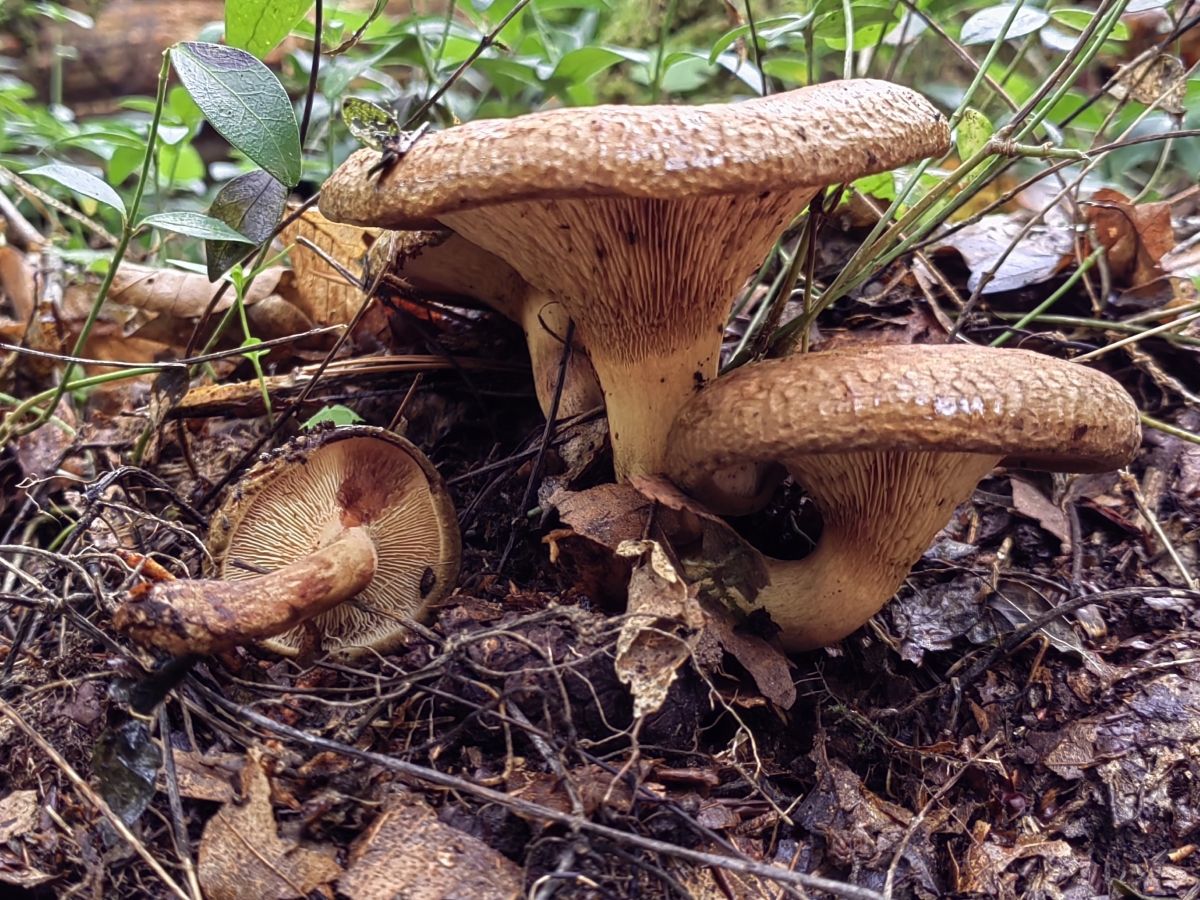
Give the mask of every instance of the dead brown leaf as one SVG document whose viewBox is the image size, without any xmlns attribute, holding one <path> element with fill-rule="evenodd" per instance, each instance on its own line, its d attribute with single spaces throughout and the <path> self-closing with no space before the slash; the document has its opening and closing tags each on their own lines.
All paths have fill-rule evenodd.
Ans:
<svg viewBox="0 0 1200 900">
<path fill-rule="evenodd" d="M 994 836 L 986 822 L 980 821 L 975 824 L 970 848 L 959 872 L 957 891 L 966 894 L 976 894 L 1008 900 L 1014 900 L 1019 896 L 1039 895 L 1048 896 L 1039 891 L 1030 891 L 1028 881 L 1046 879 L 1054 886 L 1077 871 L 1080 864 L 1074 857 L 1071 845 L 1063 840 L 1049 840 L 1037 834 L 1019 835 L 1011 845 L 1005 846 Z M 1026 869 L 1023 874 L 1027 881 L 1025 890 L 1019 895 L 1016 888 L 1017 874 L 1006 872 L 1016 861 L 1038 859 L 1045 870 L 1038 876 Z"/>
<path fill-rule="evenodd" d="M 317 325 L 346 324 L 351 320 L 363 302 L 363 294 L 357 285 L 351 284 L 321 256 L 309 248 L 297 245 L 290 252 L 295 277 L 296 301 L 300 309 Z M 281 232 L 281 239 L 291 246 L 301 237 L 306 238 L 351 272 L 360 271 L 364 257 L 380 231 L 332 222 L 315 209 L 309 209 Z"/>
<path fill-rule="evenodd" d="M 1070 531 L 1067 516 L 1063 509 L 1053 503 L 1033 484 L 1021 478 L 1011 477 L 1013 507 L 1016 512 L 1039 523 L 1045 530 L 1059 539 L 1064 553 L 1070 552 L 1071 546 Z"/>
<path fill-rule="evenodd" d="M 982 291 L 984 295 L 1014 290 L 1045 281 L 1059 274 L 1072 263 L 1074 243 L 1072 231 L 1066 227 L 1037 227 L 1020 239 L 1001 263 L 1001 257 L 1017 237 L 1024 223 L 1012 215 L 992 215 L 960 230 L 934 245 L 936 251 L 954 250 L 959 253 L 970 270 L 967 286 L 972 291 L 977 289 L 984 273 L 990 271 L 999 264 L 995 274 Z"/>
<path fill-rule="evenodd" d="M 33 790 L 17 790 L 0 800 L 0 845 L 12 839 L 36 832 L 40 809 L 37 792 Z"/>
<path fill-rule="evenodd" d="M 351 848 L 349 866 L 337 883 L 338 891 L 352 900 L 442 900 L 446 898 L 471 898 L 475 900 L 511 900 L 522 895 L 523 880 L 520 868 L 478 839 L 440 822 L 433 809 L 416 796 L 405 793 L 392 797 L 382 812 Z"/>
<path fill-rule="evenodd" d="M 206 824 L 201 841 L 198 864 L 199 879 L 207 900 L 278 900 L 305 896 L 311 891 L 336 879 L 342 871 L 331 850 L 310 849 L 280 838 L 271 803 L 271 790 L 260 751 L 250 750 L 241 774 L 242 801 L 226 803 Z"/>
<path fill-rule="evenodd" d="M 1174 115 L 1183 115 L 1186 110 L 1184 102 L 1187 88 L 1187 68 L 1179 58 L 1165 53 L 1159 53 L 1137 63 L 1122 66 L 1115 77 L 1115 81 L 1108 91 L 1119 99 L 1129 98 L 1146 105 L 1157 104 L 1157 108 Z"/>
<path fill-rule="evenodd" d="M 1175 246 L 1169 204 L 1165 202 L 1135 204 L 1117 190 L 1105 188 L 1094 193 L 1084 206 L 1084 218 L 1105 250 L 1107 263 L 1115 279 L 1126 286 L 1136 288 L 1159 278 L 1163 273 L 1160 263 L 1164 255 Z"/>
<path fill-rule="evenodd" d="M 618 556 L 640 559 L 630 575 L 627 617 L 618 637 L 615 669 L 620 680 L 629 686 L 634 698 L 634 714 L 638 717 L 658 711 L 665 702 L 679 669 L 690 657 L 695 638 L 705 620 L 696 600 L 658 541 L 624 541 L 617 549 Z"/>
</svg>

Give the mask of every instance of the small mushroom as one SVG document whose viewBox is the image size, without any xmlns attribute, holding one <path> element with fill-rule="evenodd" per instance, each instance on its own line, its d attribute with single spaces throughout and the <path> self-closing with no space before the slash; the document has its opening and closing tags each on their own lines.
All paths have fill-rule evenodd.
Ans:
<svg viewBox="0 0 1200 900">
<path fill-rule="evenodd" d="M 807 354 L 748 365 L 707 386 L 682 409 L 670 433 L 667 472 L 675 482 L 719 512 L 745 508 L 744 498 L 728 495 L 720 471 L 748 463 L 781 465 L 813 499 L 822 517 L 822 531 L 813 553 L 798 561 L 770 561 L 770 582 L 754 600 L 780 627 L 782 644 L 789 650 L 809 649 L 836 641 L 858 628 L 891 598 L 913 565 L 981 479 L 999 463 L 1053 471 L 1092 472 L 1114 469 L 1129 463 L 1140 442 L 1139 414 L 1131 398 L 1115 380 L 1100 372 L 1032 352 L 958 345 L 873 347 Z"/>
<path fill-rule="evenodd" d="M 910 89 L 874 80 L 846 80 L 734 103 L 697 106 L 607 106 L 550 110 L 504 120 L 479 120 L 423 137 L 397 164 L 377 178 L 369 174 L 379 157 L 373 150 L 358 151 L 327 180 L 321 193 L 321 211 L 332 220 L 389 228 L 447 227 L 508 263 L 529 283 L 556 299 L 576 325 L 603 388 L 617 477 L 660 471 L 672 417 L 697 387 L 716 376 L 724 324 L 737 290 L 761 262 L 783 229 L 822 188 L 944 152 L 950 143 L 947 123 L 930 103 Z"/>
<path fill-rule="evenodd" d="M 504 261 L 450 231 L 393 232 L 392 240 L 375 243 L 389 249 L 388 268 L 419 293 L 472 299 L 493 309 L 523 328 L 530 356 L 536 394 L 543 412 L 549 416 L 559 375 L 569 320 L 563 305 L 544 292 L 533 287 Z M 583 345 L 575 340 L 567 367 L 556 417 L 563 419 L 600 407 L 604 400 L 594 371 Z"/>
<path fill-rule="evenodd" d="M 460 560 L 460 538 L 454 510 L 442 480 L 427 458 L 410 442 L 383 429 L 355 425 L 302 436 L 253 467 L 214 518 L 209 540 L 212 579 L 166 581 L 132 594 L 114 616 L 114 624 L 142 643 L 179 655 L 212 653 L 257 640 L 276 653 L 295 655 L 306 635 L 300 625 L 311 620 L 325 649 L 347 656 L 368 648 L 386 650 L 405 634 L 401 618 L 415 616 L 454 587 Z"/>
</svg>

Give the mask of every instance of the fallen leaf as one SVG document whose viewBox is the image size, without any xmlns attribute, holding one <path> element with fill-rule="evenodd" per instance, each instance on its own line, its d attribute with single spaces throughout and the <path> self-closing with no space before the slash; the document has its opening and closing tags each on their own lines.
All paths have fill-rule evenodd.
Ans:
<svg viewBox="0 0 1200 900">
<path fill-rule="evenodd" d="M 1105 188 L 1095 192 L 1084 205 L 1084 219 L 1091 227 L 1097 241 L 1104 247 L 1107 264 L 1115 279 L 1126 286 L 1136 288 L 1162 276 L 1161 259 L 1175 246 L 1170 204 L 1165 202 L 1135 204 L 1117 190 Z"/>
<path fill-rule="evenodd" d="M 1048 840 L 1038 834 L 1022 834 L 1009 846 L 1002 845 L 992 834 L 986 822 L 978 821 L 975 827 L 965 861 L 961 864 L 956 891 L 963 894 L 980 894 L 991 897 L 1016 899 L 1015 879 L 1005 877 L 1004 872 L 1017 861 L 1038 859 L 1048 871 L 1050 884 L 1055 884 L 1076 872 L 1081 864 L 1075 860 L 1070 844 L 1062 840 Z M 1027 879 L 1035 877 L 1030 870 L 1022 872 Z"/>
<path fill-rule="evenodd" d="M 1109 88 L 1109 93 L 1119 99 L 1129 98 L 1146 105 L 1157 103 L 1157 108 L 1176 116 L 1183 115 L 1186 111 L 1184 102 L 1187 88 L 1187 68 L 1179 58 L 1165 53 L 1159 53 L 1137 63 L 1122 66 L 1115 77 L 1114 82 Z"/>
<path fill-rule="evenodd" d="M 617 556 L 640 559 L 630 575 L 626 620 L 618 637 L 615 669 L 621 681 L 629 686 L 634 698 L 634 716 L 639 717 L 661 710 L 680 667 L 690 657 L 695 635 L 703 625 L 703 615 L 695 598 L 658 541 L 624 541 L 617 549 Z"/>
<path fill-rule="evenodd" d="M 348 283 L 344 277 L 320 255 L 309 248 L 297 244 L 290 252 L 295 279 L 297 305 L 318 326 L 349 323 L 364 301 L 363 293 L 357 284 Z M 280 236 L 284 243 L 294 245 L 299 237 L 306 238 L 351 272 L 358 272 L 362 266 L 362 261 L 380 231 L 332 222 L 315 209 L 310 209 L 283 229 Z"/>
<path fill-rule="evenodd" d="M 1059 539 L 1064 553 L 1069 553 L 1071 548 L 1070 531 L 1067 516 L 1063 509 L 1050 501 L 1036 486 L 1021 478 L 1013 477 L 1011 481 L 1014 511 L 1037 522 L 1047 531 Z"/>
<path fill-rule="evenodd" d="M 759 636 L 740 632 L 732 614 L 724 605 L 702 601 L 706 630 L 715 637 L 725 651 L 735 658 L 750 674 L 762 695 L 783 709 L 788 709 L 794 704 L 797 694 L 791 671 L 791 664 L 783 652 Z"/>
<path fill-rule="evenodd" d="M 336 879 L 342 871 L 331 850 L 312 849 L 280 839 L 271 803 L 271 789 L 260 752 L 251 749 L 241 775 L 242 801 L 226 803 L 206 824 L 201 840 L 198 863 L 198 876 L 207 900 L 278 900 L 305 896 L 311 891 Z"/>
<path fill-rule="evenodd" d="M 1066 227 L 1038 227 L 1022 238 L 1000 263 L 1001 258 L 1025 224 L 1010 215 L 986 216 L 977 223 L 966 227 L 936 243 L 934 249 L 940 251 L 953 250 L 959 253 L 970 270 L 967 286 L 972 291 L 977 289 L 985 272 L 989 272 L 999 263 L 994 276 L 982 290 L 983 295 L 1014 290 L 1045 281 L 1061 273 L 1074 259 L 1073 250 L 1074 240 L 1072 230 Z"/>
<path fill-rule="evenodd" d="M 443 898 L 471 898 L 475 900 L 510 900 L 524 895 L 521 868 L 476 838 L 440 822 L 432 808 L 414 795 L 404 793 L 392 796 L 382 812 L 352 847 L 348 868 L 336 882 L 339 892 L 352 900 L 439 900 Z"/>
<path fill-rule="evenodd" d="M 30 835 L 36 832 L 40 808 L 36 790 L 18 790 L 10 793 L 0 801 L 0 844 L 6 843 L 10 840 L 25 835 Z"/>
</svg>

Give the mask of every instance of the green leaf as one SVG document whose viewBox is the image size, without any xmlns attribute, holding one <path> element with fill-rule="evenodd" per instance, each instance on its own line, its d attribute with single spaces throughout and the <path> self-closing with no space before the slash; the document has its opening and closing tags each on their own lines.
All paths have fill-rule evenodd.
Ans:
<svg viewBox="0 0 1200 900">
<path fill-rule="evenodd" d="M 23 177 L 38 176 L 47 178 L 65 187 L 74 192 L 114 208 L 124 217 L 126 213 L 126 208 L 119 194 L 106 182 L 84 170 L 64 164 L 49 164 L 23 172 Z"/>
<path fill-rule="evenodd" d="M 288 187 L 296 186 L 301 176 L 301 152 L 298 128 L 289 98 L 274 74 L 263 64 L 243 50 L 209 43 L 186 42 L 174 45 L 171 51 L 172 63 L 182 82 L 214 128 L 236 148 Z"/>
<path fill-rule="evenodd" d="M 161 177 L 173 184 L 179 184 L 197 181 L 203 179 L 207 173 L 203 160 L 198 151 L 188 142 L 177 145 L 163 144 L 159 147 L 157 163 Z"/>
<path fill-rule="evenodd" d="M 252 244 L 252 240 L 236 231 L 221 221 L 201 213 L 186 211 L 176 211 L 150 215 L 142 219 L 138 224 L 139 229 L 148 226 L 207 240 L 226 240 Z"/>
<path fill-rule="evenodd" d="M 964 45 L 991 43 L 999 37 L 1008 18 L 1012 12 L 1013 4 L 1006 4 L 986 7 L 973 15 L 964 23 L 959 40 Z M 1023 6 L 1016 14 L 1011 25 L 1005 35 L 1005 40 L 1010 40 L 1024 36 L 1038 30 L 1049 21 L 1049 15 L 1043 10 Z"/>
<path fill-rule="evenodd" d="M 330 405 L 323 408 L 301 425 L 303 429 L 311 429 L 328 423 L 337 426 L 346 426 L 356 424 L 364 421 L 358 414 L 351 409 L 343 405 Z"/>
<path fill-rule="evenodd" d="M 257 244 L 269 239 L 282 216 L 286 202 L 287 191 L 281 183 L 264 171 L 256 170 L 236 177 L 222 187 L 214 199 L 209 211 L 211 217 L 224 223 Z M 239 241 L 209 240 L 206 244 L 207 273 L 209 280 L 214 282 L 246 254 L 245 244 Z"/>
<path fill-rule="evenodd" d="M 803 57 L 771 55 L 764 59 L 762 69 L 771 77 L 776 78 L 790 86 L 798 86 L 807 84 L 808 78 L 808 69 L 806 61 Z"/>
<path fill-rule="evenodd" d="M 1095 11 L 1080 9 L 1055 9 L 1050 12 L 1050 17 L 1055 21 L 1075 31 L 1082 31 L 1087 28 L 1096 15 Z M 1114 40 L 1127 40 L 1129 36 L 1129 29 L 1125 22 L 1118 20 L 1107 38 Z"/>
<path fill-rule="evenodd" d="M 141 148 L 119 146 L 115 148 L 108 162 L 106 175 L 110 183 L 118 185 L 123 184 L 140 166 L 144 152 L 144 142 Z"/>
<path fill-rule="evenodd" d="M 994 132 L 994 127 L 990 120 L 981 112 L 971 107 L 967 107 L 955 130 L 955 142 L 959 157 L 964 160 L 970 157 L 987 144 Z"/>
<path fill-rule="evenodd" d="M 865 177 L 853 182 L 853 188 L 863 195 L 890 202 L 896 198 L 895 178 L 893 172 L 885 172 Z M 843 194 L 842 203 L 848 205 L 852 196 L 850 192 Z"/>
<path fill-rule="evenodd" d="M 552 79 L 562 79 L 573 84 L 584 82 L 623 60 L 622 55 L 608 49 L 596 46 L 586 46 L 569 52 L 562 56 L 554 70 Z"/>
<path fill-rule="evenodd" d="M 257 57 L 263 58 L 283 40 L 313 5 L 313 0 L 227 0 L 225 12 L 226 42 L 230 45 L 247 51 Z"/>
</svg>

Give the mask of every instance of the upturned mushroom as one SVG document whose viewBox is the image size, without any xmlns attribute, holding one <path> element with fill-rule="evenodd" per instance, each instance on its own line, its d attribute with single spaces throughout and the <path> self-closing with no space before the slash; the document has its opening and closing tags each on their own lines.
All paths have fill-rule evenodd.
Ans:
<svg viewBox="0 0 1200 900">
<path fill-rule="evenodd" d="M 511 265 L 526 281 L 555 298 L 575 323 L 603 388 L 617 476 L 660 471 L 671 421 L 684 400 L 717 372 L 723 327 L 737 289 L 763 259 L 783 228 L 823 188 L 946 151 L 950 139 L 946 122 L 929 102 L 909 89 L 877 80 L 846 80 L 729 104 L 555 109 L 505 120 L 478 120 L 424 137 L 378 180 L 369 174 L 379 155 L 367 149 L 354 154 L 324 183 L 321 211 L 332 220 L 390 228 L 448 227 Z"/>
<path fill-rule="evenodd" d="M 1028 351 L 928 345 L 875 347 L 806 354 L 748 365 L 709 385 L 683 407 L 671 430 L 666 471 L 677 484 L 718 512 L 746 508 L 745 497 L 731 496 L 722 488 L 721 471 L 749 463 L 780 465 L 812 498 L 822 517 L 822 530 L 814 551 L 799 561 L 769 561 L 770 582 L 746 608 L 769 612 L 787 650 L 804 650 L 835 642 L 863 624 L 892 597 L 913 565 L 981 479 L 998 464 L 1055 471 L 1090 472 L 1110 470 L 1129 463 L 1140 442 L 1137 408 L 1122 386 L 1104 373 Z M 773 486 L 765 484 L 760 501 Z"/>
<path fill-rule="evenodd" d="M 409 441 L 383 429 L 355 425 L 302 436 L 253 467 L 215 517 L 209 537 L 212 579 L 164 581 L 132 594 L 114 616 L 114 624 L 142 643 L 179 655 L 210 653 L 258 640 L 274 652 L 294 656 L 304 643 L 303 622 L 312 621 L 324 649 L 346 656 L 369 649 L 386 650 L 404 637 L 403 617 L 415 616 L 454 587 L 460 560 L 460 538 L 454 510 L 441 478 L 427 458 Z"/>
<path fill-rule="evenodd" d="M 403 279 L 418 293 L 471 299 L 495 310 L 523 328 L 532 365 L 535 392 L 544 414 L 551 414 L 570 319 L 562 305 L 551 296 L 534 288 L 504 261 L 451 231 L 436 231 L 397 232 L 375 244 L 386 249 L 387 257 L 383 262 L 389 271 Z M 585 348 L 576 339 L 565 371 L 563 388 L 557 410 L 557 418 L 568 418 L 603 405 L 603 397 Z"/>
</svg>

